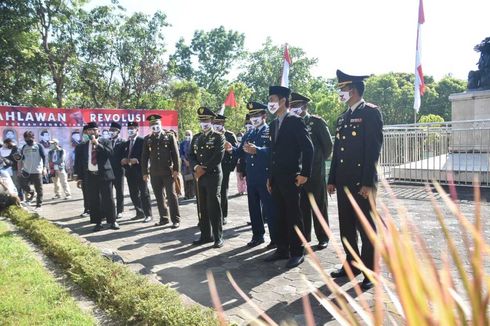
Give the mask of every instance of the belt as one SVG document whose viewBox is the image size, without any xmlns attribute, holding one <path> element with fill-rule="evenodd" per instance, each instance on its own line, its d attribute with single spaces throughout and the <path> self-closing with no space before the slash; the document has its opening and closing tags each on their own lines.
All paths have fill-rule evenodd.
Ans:
<svg viewBox="0 0 490 326">
<path fill-rule="evenodd" d="M 87 172 L 91 175 L 99 175 L 99 171 L 89 171 Z"/>
</svg>

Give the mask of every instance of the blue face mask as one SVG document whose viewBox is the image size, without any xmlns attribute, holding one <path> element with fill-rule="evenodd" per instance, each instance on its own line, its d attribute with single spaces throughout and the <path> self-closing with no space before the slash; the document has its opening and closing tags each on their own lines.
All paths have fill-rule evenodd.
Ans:
<svg viewBox="0 0 490 326">
<path fill-rule="evenodd" d="M 83 134 L 83 138 L 82 138 L 84 142 L 85 142 L 89 141 L 90 137 L 86 134 Z"/>
</svg>

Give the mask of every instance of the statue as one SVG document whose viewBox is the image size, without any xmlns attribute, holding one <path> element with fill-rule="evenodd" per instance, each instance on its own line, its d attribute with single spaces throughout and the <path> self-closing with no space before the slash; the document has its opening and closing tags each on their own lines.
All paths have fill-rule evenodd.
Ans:
<svg viewBox="0 0 490 326">
<path fill-rule="evenodd" d="M 473 90 L 485 90 L 490 89 L 490 37 L 487 37 L 479 44 L 475 46 L 474 50 L 481 53 L 480 58 L 477 64 L 479 70 L 475 71 L 470 71 L 468 75 L 468 89 Z"/>
</svg>

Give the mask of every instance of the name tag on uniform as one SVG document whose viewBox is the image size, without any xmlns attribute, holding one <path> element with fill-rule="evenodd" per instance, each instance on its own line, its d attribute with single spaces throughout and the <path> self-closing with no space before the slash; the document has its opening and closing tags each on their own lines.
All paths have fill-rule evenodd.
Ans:
<svg viewBox="0 0 490 326">
<path fill-rule="evenodd" d="M 362 118 L 353 118 L 355 119 L 350 119 L 350 123 L 360 123 L 362 122 Z"/>
</svg>

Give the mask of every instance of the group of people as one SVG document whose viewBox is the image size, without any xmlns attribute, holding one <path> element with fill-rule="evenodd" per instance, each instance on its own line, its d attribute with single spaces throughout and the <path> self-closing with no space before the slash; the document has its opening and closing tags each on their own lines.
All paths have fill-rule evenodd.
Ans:
<svg viewBox="0 0 490 326">
<path fill-rule="evenodd" d="M 371 214 L 375 200 L 377 179 L 376 167 L 383 139 L 381 113 L 377 107 L 363 100 L 365 76 L 352 76 L 337 70 L 339 99 L 349 107 L 338 117 L 333 138 L 324 119 L 309 113 L 309 98 L 282 86 L 269 86 L 268 104 L 252 101 L 247 104 L 248 113 L 245 119 L 245 132 L 237 137 L 225 128 L 227 118 L 204 106 L 197 109 L 201 131 L 193 136 L 191 130 L 185 131 L 185 139 L 178 145 L 176 134 L 163 129 L 160 115 L 148 116 L 151 132 L 145 136 L 139 134 L 138 122 L 128 122 L 128 140 L 120 138 L 121 125 L 115 122 L 111 124 L 108 137 L 99 137 L 99 127 L 94 121 L 83 126 L 83 140 L 75 147 L 74 172 L 84 196 L 84 216 L 89 216 L 95 231 L 102 230 L 104 218 L 112 229 L 120 229 L 117 219 L 121 217 L 124 209 L 124 177 L 127 182 L 131 200 L 136 212 L 132 219 L 147 223 L 153 221 L 148 182 L 150 182 L 157 202 L 158 218 L 156 225 L 171 224 L 172 229 L 179 228 L 181 219 L 177 192 L 183 186 L 186 198 L 196 197 L 200 237 L 193 242 L 194 246 L 212 243 L 217 248 L 224 246 L 223 227 L 228 221 L 228 193 L 230 173 L 237 168 L 240 188 L 246 185 L 252 237 L 246 246 L 255 247 L 265 243 L 266 224 L 269 234 L 268 249 L 275 249 L 273 253 L 266 257 L 265 261 L 287 260 L 286 267 L 291 268 L 304 262 L 304 248 L 297 231 L 310 241 L 313 228 L 318 241 L 316 248 L 320 250 L 327 247 L 329 239 L 321 224 L 328 223 L 327 196 L 337 192 L 341 236 L 370 269 L 374 263 L 373 247 L 361 225 L 347 194 L 351 194 L 374 229 Z M 11 141 L 5 140 L 1 153 L 4 165 L 11 166 L 14 179 L 27 197 L 34 193 L 30 188 L 30 182 L 34 185 L 37 195 L 37 207 L 42 205 L 42 175 L 50 168 L 56 181 L 62 185 L 55 188 L 56 197 L 70 198 L 70 191 L 66 181 L 66 170 L 63 164 L 64 152 L 54 138 L 47 158 L 35 142 L 32 132 L 25 132 L 26 145 L 18 150 Z M 354 258 L 344 243 L 348 263 L 356 276 L 360 272 L 353 265 Z M 334 278 L 348 275 L 343 267 L 331 273 Z M 361 286 L 366 289 L 373 286 L 366 277 Z M 361 235 L 362 249 L 359 253 L 357 232 Z M 326 162 L 331 157 L 330 171 L 327 176 Z M 267 123 L 268 113 L 273 116 L 272 122 Z"/>
</svg>

